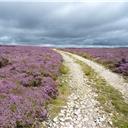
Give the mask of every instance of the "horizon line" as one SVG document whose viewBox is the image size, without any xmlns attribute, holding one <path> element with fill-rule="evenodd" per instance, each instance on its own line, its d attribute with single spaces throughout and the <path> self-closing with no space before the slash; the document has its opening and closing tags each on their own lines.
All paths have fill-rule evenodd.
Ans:
<svg viewBox="0 0 128 128">
<path fill-rule="evenodd" d="M 47 44 L 41 44 L 35 45 L 29 44 L 31 45 L 27 44 L 1 44 L 0 42 L 0 46 L 26 46 L 41 47 L 48 47 L 63 48 L 128 48 L 128 45 L 61 45 Z"/>
</svg>

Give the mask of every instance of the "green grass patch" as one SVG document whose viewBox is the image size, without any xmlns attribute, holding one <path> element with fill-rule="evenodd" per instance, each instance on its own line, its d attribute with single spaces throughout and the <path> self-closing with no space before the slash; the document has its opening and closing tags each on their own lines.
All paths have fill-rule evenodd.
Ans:
<svg viewBox="0 0 128 128">
<path fill-rule="evenodd" d="M 81 61 L 78 61 L 77 59 L 77 61 L 82 67 L 85 74 L 86 75 L 87 75 L 90 80 L 93 81 L 93 86 L 96 90 L 96 92 L 98 95 L 97 99 L 103 107 L 105 111 L 113 114 L 112 119 L 114 126 L 120 128 L 128 128 L 128 105 L 124 100 L 121 93 L 116 89 L 113 87 L 109 85 L 108 84 L 105 80 L 98 75 L 92 68 Z"/>
<path fill-rule="evenodd" d="M 64 106 L 66 103 L 68 95 L 69 97 L 70 91 L 70 87 L 68 85 L 68 80 L 69 82 L 68 78 L 69 80 L 68 74 L 69 70 L 63 63 L 62 69 L 61 67 L 61 72 L 62 74 L 58 79 L 59 84 L 58 89 L 59 94 L 57 98 L 56 99 L 52 99 L 52 100 L 48 102 L 46 107 L 48 108 L 50 117 L 53 118 L 57 116 L 60 111 L 63 105 Z"/>
<path fill-rule="evenodd" d="M 128 83 L 128 76 L 124 76 L 125 81 Z"/>
<path fill-rule="evenodd" d="M 64 65 L 66 64 L 62 64 L 60 68 L 60 72 L 63 74 L 67 74 L 69 70 L 67 66 Z"/>
</svg>

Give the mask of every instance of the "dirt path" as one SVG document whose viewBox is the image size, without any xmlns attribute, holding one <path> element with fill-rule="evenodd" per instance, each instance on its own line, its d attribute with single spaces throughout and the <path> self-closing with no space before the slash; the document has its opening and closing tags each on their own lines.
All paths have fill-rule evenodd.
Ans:
<svg viewBox="0 0 128 128">
<path fill-rule="evenodd" d="M 70 78 L 69 85 L 71 88 L 71 94 L 68 98 L 67 103 L 65 106 L 63 106 L 58 116 L 53 119 L 49 119 L 51 118 L 49 117 L 45 124 L 47 128 L 110 128 L 109 121 L 110 123 L 110 119 L 108 115 L 103 110 L 100 106 L 99 102 L 95 100 L 97 95 L 97 94 L 94 93 L 93 89 L 90 84 L 88 79 L 84 74 L 82 70 L 80 65 L 75 62 L 75 59 L 74 59 L 67 54 L 63 52 L 59 52 L 63 57 L 66 65 L 67 65 L 70 70 Z"/>
<path fill-rule="evenodd" d="M 66 53 L 69 55 L 70 55 L 76 58 L 77 59 L 82 61 L 88 65 L 103 78 L 105 79 L 107 83 L 108 83 L 116 89 L 120 91 L 122 94 L 126 102 L 128 102 L 128 83 L 126 83 L 124 79 L 119 75 L 110 71 L 111 70 L 107 69 L 101 65 L 95 62 L 84 58 L 77 55 L 65 52 Z"/>
</svg>

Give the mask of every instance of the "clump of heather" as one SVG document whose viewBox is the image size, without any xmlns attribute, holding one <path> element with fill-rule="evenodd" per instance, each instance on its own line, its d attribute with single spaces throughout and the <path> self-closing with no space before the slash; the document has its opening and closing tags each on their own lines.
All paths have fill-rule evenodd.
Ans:
<svg viewBox="0 0 128 128">
<path fill-rule="evenodd" d="M 0 57 L 0 68 L 7 65 L 9 62 L 9 60 L 1 56 Z"/>
<path fill-rule="evenodd" d="M 86 58 L 92 58 L 96 61 L 103 64 L 109 68 L 113 71 L 117 73 L 119 73 L 123 75 L 124 76 L 128 76 L 128 48 L 71 48 L 67 49 L 64 49 L 67 51 L 78 54 Z"/>
<path fill-rule="evenodd" d="M 0 104 L 0 127 L 3 128 L 30 128 L 33 126 L 34 128 L 39 127 L 39 122 L 45 119 L 47 115 L 47 110 L 45 106 L 46 102 L 51 99 L 57 97 L 58 93 L 56 80 L 60 72 L 59 70 L 62 63 L 62 59 L 60 55 L 52 50 L 48 48 L 22 47 L 17 46 L 9 47 L 5 46 L 1 46 L 0 49 Z"/>
</svg>

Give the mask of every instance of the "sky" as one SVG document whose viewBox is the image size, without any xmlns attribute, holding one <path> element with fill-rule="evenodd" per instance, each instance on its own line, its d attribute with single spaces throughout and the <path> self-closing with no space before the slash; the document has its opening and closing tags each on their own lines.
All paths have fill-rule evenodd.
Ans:
<svg viewBox="0 0 128 128">
<path fill-rule="evenodd" d="M 128 46 L 128 3 L 126 0 L 120 1 L 111 0 L 111 2 L 106 0 L 99 1 L 95 0 L 77 1 L 74 0 L 70 1 L 52 1 L 46 2 L 46 0 L 42 1 L 38 1 L 31 0 L 27 1 L 8 1 L 4 2 L 0 0 L 0 44 L 19 45 L 32 45 L 45 46 L 68 47 L 85 47 L 89 46 L 91 47 L 102 46 L 100 47 L 109 46 Z"/>
</svg>

